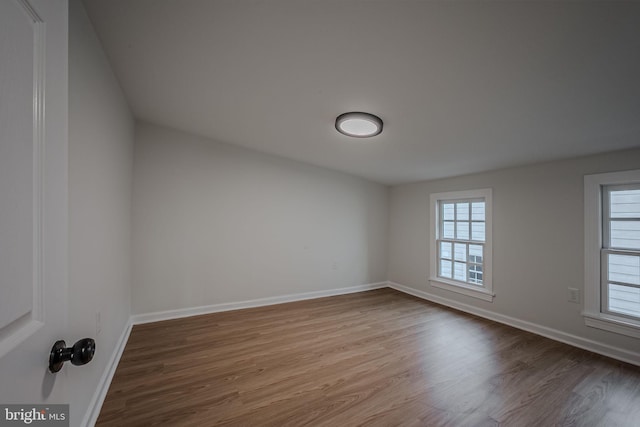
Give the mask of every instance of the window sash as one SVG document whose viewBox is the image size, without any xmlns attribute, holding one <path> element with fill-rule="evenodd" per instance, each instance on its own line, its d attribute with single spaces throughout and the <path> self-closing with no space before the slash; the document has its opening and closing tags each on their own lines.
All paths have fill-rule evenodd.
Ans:
<svg viewBox="0 0 640 427">
<path fill-rule="evenodd" d="M 484 243 L 476 242 L 476 241 L 467 243 L 455 240 L 439 240 L 436 241 L 436 255 L 438 272 L 437 276 L 444 279 L 452 280 L 477 286 L 484 287 L 484 271 L 485 247 Z M 470 245 L 482 246 L 482 262 L 472 261 L 470 253 Z M 453 243 L 464 244 L 465 246 L 465 260 L 463 261 L 456 259 Z M 467 280 L 463 281 L 455 278 L 455 263 L 465 264 L 465 275 Z M 451 265 L 451 278 L 442 274 L 442 261 L 449 262 Z M 451 257 L 446 257 L 442 255 L 442 242 L 447 243 L 451 243 Z M 476 274 L 476 281 L 471 281 L 471 273 Z M 480 282 L 478 282 L 477 275 L 479 274 L 483 276 Z M 480 267 L 481 271 L 472 270 L 473 267 Z"/>
<path fill-rule="evenodd" d="M 640 289 L 640 284 L 636 284 L 617 280 L 610 280 L 609 275 L 609 255 L 617 255 L 634 256 L 640 258 L 640 251 L 618 250 L 614 250 L 603 248 L 601 251 L 601 278 L 600 282 L 601 300 L 601 312 L 604 313 L 636 320 L 640 319 L 640 316 L 627 313 L 623 313 L 618 310 L 611 309 L 610 284 L 622 286 L 634 289 Z"/>
<path fill-rule="evenodd" d="M 614 222 L 640 221 L 640 217 L 631 217 L 611 218 L 611 205 L 610 200 L 611 196 L 611 192 L 629 190 L 640 190 L 640 184 L 624 184 L 620 185 L 606 185 L 602 187 L 602 242 L 603 248 L 612 249 L 628 249 L 630 248 L 616 247 L 611 247 L 611 223 Z"/>
<path fill-rule="evenodd" d="M 466 199 L 448 199 L 438 200 L 438 226 L 436 232 L 437 239 L 448 240 L 462 242 L 486 242 L 486 200 L 483 198 L 468 198 Z M 473 220 L 473 203 L 485 203 L 485 220 Z M 472 238 L 473 234 L 473 223 L 480 223 L 485 224 L 485 231 L 484 240 L 475 240 Z M 467 220 L 458 220 L 458 203 L 466 203 L 469 207 L 469 215 Z M 461 222 L 468 222 L 467 233 L 470 239 L 461 239 L 457 237 L 458 225 Z M 452 223 L 454 227 L 454 238 L 446 238 L 443 236 L 444 224 L 447 223 Z M 453 220 L 445 220 L 444 209 L 444 204 L 454 204 Z"/>
</svg>

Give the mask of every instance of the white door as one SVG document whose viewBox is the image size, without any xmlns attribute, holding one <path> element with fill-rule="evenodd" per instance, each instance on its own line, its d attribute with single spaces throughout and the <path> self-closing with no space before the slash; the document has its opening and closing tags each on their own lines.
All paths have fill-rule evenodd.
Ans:
<svg viewBox="0 0 640 427">
<path fill-rule="evenodd" d="M 48 359 L 50 348 L 56 340 L 65 338 L 67 315 L 67 144 L 67 32 L 68 9 L 66 0 L 0 0 L 0 404 L 66 403 L 64 370 L 55 375 L 48 372 Z"/>
</svg>

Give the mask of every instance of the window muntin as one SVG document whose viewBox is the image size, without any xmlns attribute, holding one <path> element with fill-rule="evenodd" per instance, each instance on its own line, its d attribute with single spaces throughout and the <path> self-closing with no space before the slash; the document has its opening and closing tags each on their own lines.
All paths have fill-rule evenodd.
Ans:
<svg viewBox="0 0 640 427">
<path fill-rule="evenodd" d="M 483 286 L 483 260 L 486 224 L 485 219 L 485 201 L 481 198 L 476 199 L 456 200 L 441 200 L 437 202 L 439 212 L 438 237 L 436 243 L 438 250 L 438 277 L 479 286 Z"/>
<path fill-rule="evenodd" d="M 632 185 L 608 185 L 602 186 L 602 216 L 603 220 L 602 233 L 601 266 L 601 312 L 626 317 L 636 320 L 640 320 L 640 183 Z"/>
</svg>

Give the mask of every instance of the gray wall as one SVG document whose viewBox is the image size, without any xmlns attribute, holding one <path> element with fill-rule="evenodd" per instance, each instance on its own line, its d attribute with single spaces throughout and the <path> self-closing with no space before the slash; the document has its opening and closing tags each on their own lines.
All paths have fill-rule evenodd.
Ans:
<svg viewBox="0 0 640 427">
<path fill-rule="evenodd" d="M 366 284 L 386 280 L 388 212 L 388 187 L 348 175 L 244 149 L 144 123 L 137 125 L 134 175 L 133 244 L 134 263 L 133 312 L 144 313 L 255 299 Z"/>
<path fill-rule="evenodd" d="M 81 3 L 76 0 L 71 0 L 69 10 L 69 278 L 68 296 L 69 302 L 69 330 L 66 338 L 68 345 L 83 337 L 92 337 L 96 340 L 97 352 L 93 362 L 81 368 L 66 369 L 71 385 L 68 389 L 71 408 L 71 426 L 79 425 L 84 415 L 130 316 L 131 285 L 130 262 L 130 237 L 134 123 L 131 113 Z M 99 311 L 101 318 L 101 332 L 96 334 L 96 315 Z"/>
<path fill-rule="evenodd" d="M 389 280 L 443 297 L 568 333 L 638 352 L 640 342 L 636 339 L 586 327 L 581 314 L 582 304 L 568 303 L 568 287 L 574 287 L 584 291 L 584 241 L 583 176 L 587 174 L 639 168 L 640 162 L 640 149 L 602 155 L 496 171 L 434 181 L 416 183 L 392 187 L 390 197 Z M 428 206 L 430 193 L 482 188 L 493 187 L 493 286 L 496 297 L 491 303 L 432 287 L 428 284 L 429 270 L 429 225 L 431 220 Z"/>
</svg>

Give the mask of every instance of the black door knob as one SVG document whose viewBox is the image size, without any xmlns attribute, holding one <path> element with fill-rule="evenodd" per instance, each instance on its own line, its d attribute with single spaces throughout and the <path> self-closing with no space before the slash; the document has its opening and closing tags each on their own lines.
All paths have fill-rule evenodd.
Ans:
<svg viewBox="0 0 640 427">
<path fill-rule="evenodd" d="M 59 372 L 65 362 L 70 361 L 73 365 L 80 366 L 89 363 L 92 359 L 95 353 L 95 341 L 90 338 L 85 338 L 80 340 L 79 340 L 71 347 L 66 347 L 66 344 L 64 340 L 60 340 L 55 343 L 51 350 L 49 360 L 49 370 L 53 373 Z"/>
</svg>

